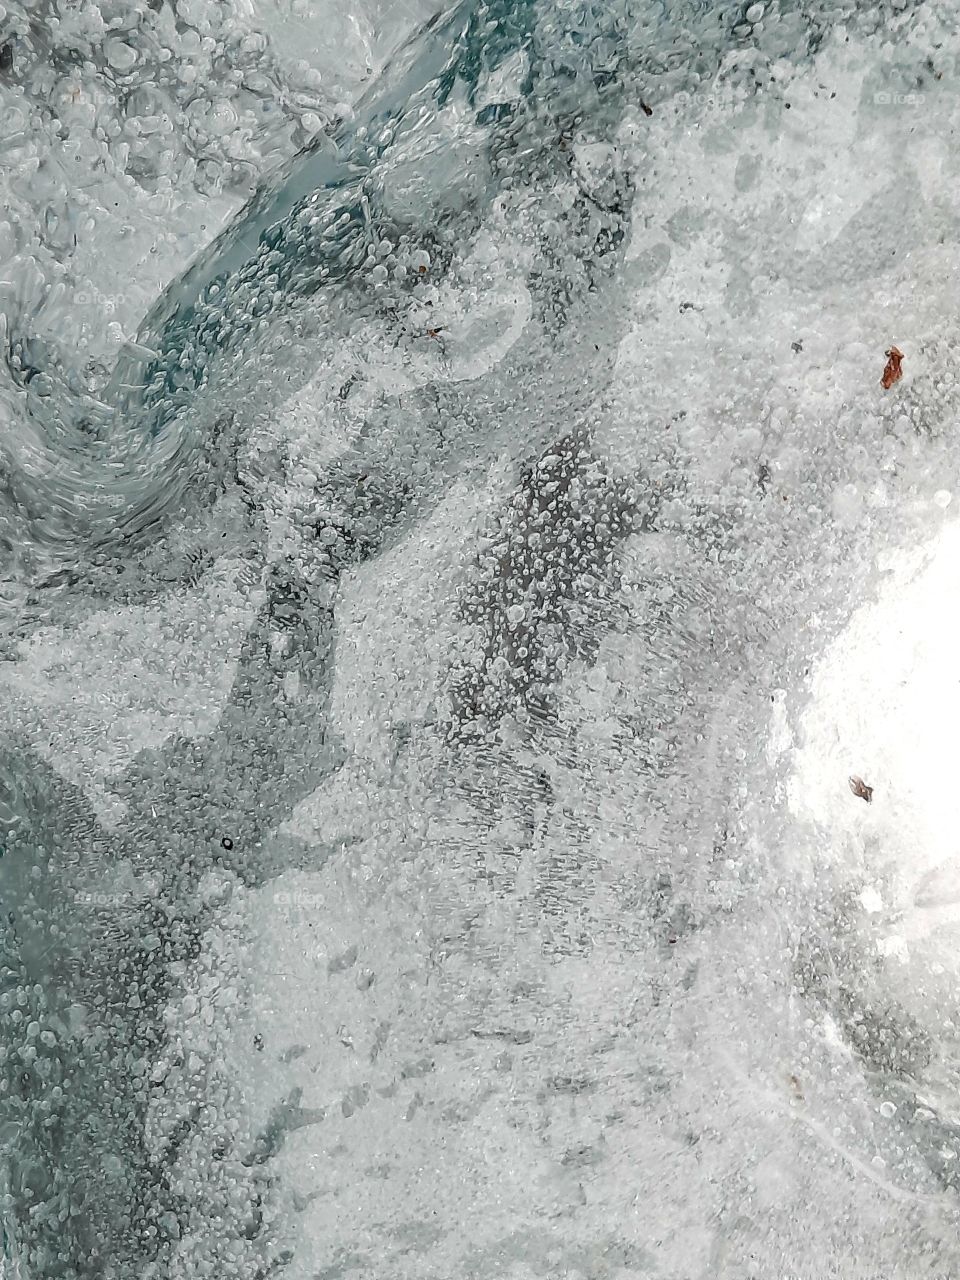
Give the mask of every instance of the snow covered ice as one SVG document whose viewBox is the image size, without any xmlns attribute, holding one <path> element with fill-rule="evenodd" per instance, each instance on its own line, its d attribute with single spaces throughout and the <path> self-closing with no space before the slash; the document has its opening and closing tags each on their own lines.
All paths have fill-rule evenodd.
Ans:
<svg viewBox="0 0 960 1280">
<path fill-rule="evenodd" d="M 958 38 L 948 4 L 510 3 L 301 5 L 295 0 L 37 1 L 0 7 L 0 316 L 0 684 L 6 714 L 0 744 L 0 1204 L 4 1277 L 588 1280 L 942 1277 L 960 1274 L 959 857 L 954 814 L 960 528 L 956 287 L 960 264 Z M 891 347 L 903 351 L 902 378 L 880 385 Z"/>
</svg>

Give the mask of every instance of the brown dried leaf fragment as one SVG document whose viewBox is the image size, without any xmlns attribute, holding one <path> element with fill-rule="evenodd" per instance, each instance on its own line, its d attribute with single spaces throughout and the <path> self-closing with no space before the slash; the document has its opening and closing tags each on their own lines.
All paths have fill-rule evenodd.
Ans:
<svg viewBox="0 0 960 1280">
<path fill-rule="evenodd" d="M 904 355 L 895 345 L 885 352 L 887 361 L 882 378 L 882 386 L 885 390 L 889 388 L 902 377 L 902 369 L 901 365 Z"/>
<path fill-rule="evenodd" d="M 854 795 L 869 803 L 871 802 L 874 788 L 866 784 L 859 776 L 853 775 L 848 780 L 850 788 Z"/>
</svg>

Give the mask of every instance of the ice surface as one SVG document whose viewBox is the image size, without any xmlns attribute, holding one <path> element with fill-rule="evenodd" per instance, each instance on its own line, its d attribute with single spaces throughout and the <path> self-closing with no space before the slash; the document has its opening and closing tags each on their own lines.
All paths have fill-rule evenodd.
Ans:
<svg viewBox="0 0 960 1280">
<path fill-rule="evenodd" d="M 104 565 L 78 563 L 31 597 L 31 544 L 11 546 L 7 613 L 19 618 L 0 672 L 8 715 L 0 755 L 1 885 L 7 919 L 0 990 L 5 1276 L 194 1276 L 599 1278 L 935 1277 L 958 1273 L 957 871 L 952 808 L 958 389 L 953 307 L 958 261 L 956 36 L 950 8 L 863 12 L 832 38 L 830 10 L 758 4 L 721 10 L 738 30 L 718 68 L 696 62 L 717 16 L 704 5 L 682 11 L 689 37 L 642 64 L 649 84 L 599 125 L 558 133 L 518 181 L 493 186 L 462 96 L 385 158 L 378 195 L 401 225 L 420 213 L 431 235 L 379 241 L 341 291 L 300 299 L 249 338 L 154 458 L 155 539 Z M 251 182 L 346 112 L 420 9 L 308 9 L 282 3 L 117 6 L 11 10 L 16 76 L 2 81 L 8 375 L 2 385 L 3 495 L 57 546 L 40 493 L 77 499 L 120 441 L 108 431 L 61 470 L 42 470 L 60 367 L 40 343 L 67 350 L 89 396 L 105 394 L 114 354 L 164 287 L 238 208 Z M 552 68 L 581 55 L 589 7 L 540 10 Z M 677 6 L 623 7 L 624 41 L 651 50 Z M 523 61 L 499 64 L 480 104 L 515 99 Z M 905 351 L 903 379 L 885 392 L 879 382 L 891 343 Z M 234 425 L 197 446 L 188 432 L 220 419 Z M 275 105 L 277 124 L 253 125 L 255 103 Z M 875 788 L 869 805 L 850 791 L 851 774 Z M 190 467 L 210 479 L 191 499 Z"/>
</svg>

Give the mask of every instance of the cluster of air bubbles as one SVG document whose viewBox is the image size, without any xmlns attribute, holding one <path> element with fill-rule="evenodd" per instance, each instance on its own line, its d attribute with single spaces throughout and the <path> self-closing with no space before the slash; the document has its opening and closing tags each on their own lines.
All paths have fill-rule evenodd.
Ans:
<svg viewBox="0 0 960 1280">
<path fill-rule="evenodd" d="M 416 284 L 429 275 L 431 257 L 428 251 L 421 247 L 412 247 L 407 237 L 401 237 L 396 243 L 387 238 L 382 238 L 368 245 L 364 271 L 368 282 L 375 287 L 385 287 L 392 280 L 401 284 Z"/>
<path fill-rule="evenodd" d="M 29 17 L 8 16 L 0 26 L 7 69 L 3 76 L 5 96 L 16 95 L 35 114 L 35 123 L 63 139 L 93 139 L 100 165 L 105 162 L 153 189 L 166 178 L 174 186 L 191 181 L 200 189 L 248 192 L 273 156 L 288 154 L 332 122 L 344 87 L 322 84 L 320 73 L 304 62 L 282 58 L 273 51 L 268 35 L 250 26 L 247 8 L 233 0 L 215 5 L 207 0 L 186 0 L 155 6 L 143 0 L 88 0 L 79 6 L 66 0 L 48 0 L 29 9 Z"/>
<path fill-rule="evenodd" d="M 79 369 L 90 359 L 110 366 L 167 280 L 215 234 L 218 226 L 259 186 L 265 173 L 328 130 L 350 111 L 349 100 L 357 88 L 346 67 L 343 80 L 275 46 L 269 13 L 256 15 L 245 0 L 37 0 L 25 6 L 0 6 L 0 166 L 4 188 L 4 209 L 0 215 L 0 310 L 10 333 L 42 338 L 69 356 L 64 363 Z"/>
</svg>

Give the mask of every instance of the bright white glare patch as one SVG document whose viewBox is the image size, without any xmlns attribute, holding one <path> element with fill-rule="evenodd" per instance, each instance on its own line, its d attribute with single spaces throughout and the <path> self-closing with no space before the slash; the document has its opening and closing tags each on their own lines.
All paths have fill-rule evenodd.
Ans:
<svg viewBox="0 0 960 1280">
<path fill-rule="evenodd" d="M 955 770 L 960 709 L 960 526 L 954 523 L 918 552 L 902 553 L 888 560 L 889 578 L 878 599 L 858 611 L 811 675 L 811 700 L 801 722 L 801 737 L 788 787 L 789 808 L 801 819 L 814 823 L 821 836 L 819 851 L 829 869 L 861 876 L 865 908 L 871 913 L 889 907 L 897 924 L 883 951 L 907 959 L 907 945 L 960 919 L 960 826 L 957 819 Z M 848 780 L 854 774 L 874 789 L 869 804 L 854 794 Z M 782 724 L 775 718 L 774 731 L 782 736 Z"/>
</svg>

